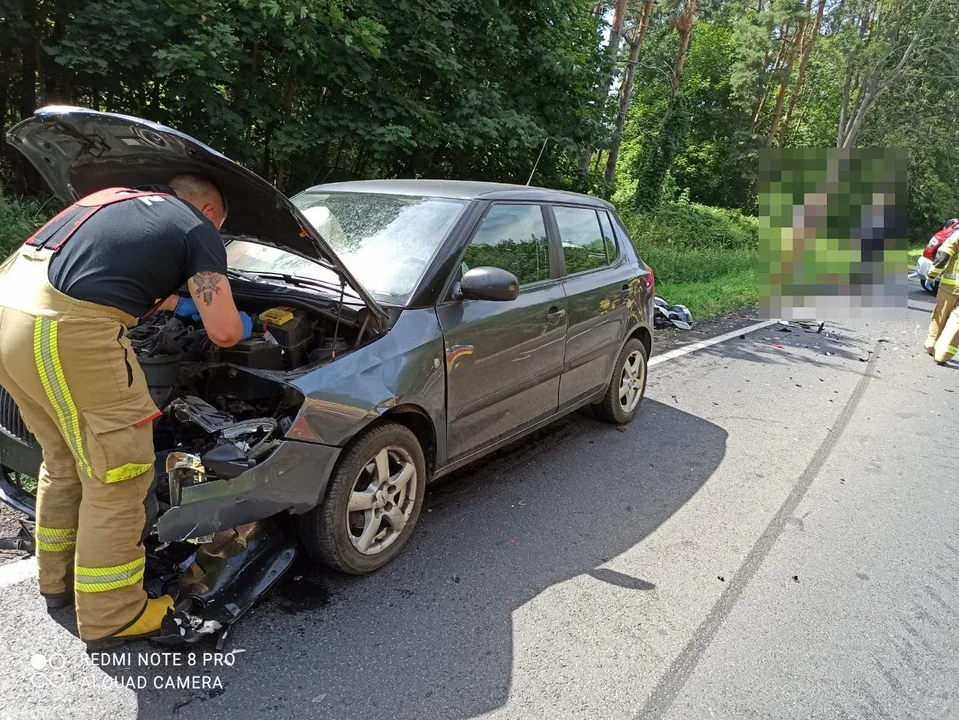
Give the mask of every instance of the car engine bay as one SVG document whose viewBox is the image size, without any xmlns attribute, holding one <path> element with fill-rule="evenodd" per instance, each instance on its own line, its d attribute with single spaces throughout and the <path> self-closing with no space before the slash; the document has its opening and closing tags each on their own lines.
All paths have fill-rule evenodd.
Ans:
<svg viewBox="0 0 959 720">
<path fill-rule="evenodd" d="M 270 518 L 209 535 L 173 542 L 160 542 L 155 524 L 163 514 L 181 503 L 195 485 L 237 477 L 270 456 L 292 424 L 304 398 L 285 381 L 302 370 L 325 364 L 356 347 L 363 333 L 349 325 L 303 309 L 285 306 L 249 307 L 244 302 L 242 309 L 255 315 L 252 337 L 226 349 L 214 345 L 199 322 L 181 319 L 168 312 L 156 313 L 128 332 L 128 338 L 146 378 L 151 397 L 163 415 L 154 421 L 154 441 L 157 457 L 155 482 L 147 501 L 147 531 L 144 542 L 148 560 L 143 584 L 151 598 L 170 593 L 177 600 L 176 611 L 167 617 L 158 641 L 171 644 L 195 643 L 216 635 L 221 645 L 227 629 L 289 568 L 295 556 L 296 538 L 279 518 Z"/>
<path fill-rule="evenodd" d="M 283 380 L 303 368 L 324 364 L 355 346 L 356 339 L 345 334 L 353 328 L 340 324 L 339 335 L 334 336 L 335 324 L 306 310 L 290 307 L 270 307 L 256 311 L 253 335 L 229 348 L 218 347 L 209 339 L 201 323 L 181 319 L 168 312 L 158 313 L 128 332 L 128 338 L 146 378 L 151 397 L 164 414 L 154 424 L 154 441 L 158 457 L 175 450 L 205 457 L 214 452 L 205 465 L 211 479 L 232 477 L 267 456 L 290 426 L 304 398 Z M 163 477 L 158 490 L 161 508 L 172 499 Z"/>
</svg>

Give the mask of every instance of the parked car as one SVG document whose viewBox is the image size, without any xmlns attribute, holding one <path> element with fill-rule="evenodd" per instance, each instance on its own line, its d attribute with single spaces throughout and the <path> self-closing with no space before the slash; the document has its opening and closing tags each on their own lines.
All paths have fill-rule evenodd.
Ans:
<svg viewBox="0 0 959 720">
<path fill-rule="evenodd" d="M 584 195 L 506 184 L 421 180 L 364 181 L 319 185 L 288 199 L 264 180 L 191 137 L 146 120 L 76 108 L 44 108 L 8 132 L 8 142 L 26 156 L 64 203 L 103 187 L 160 184 L 179 172 L 198 170 L 209 174 L 223 187 L 231 209 L 223 230 L 236 306 L 259 316 L 253 337 L 229 349 L 216 348 L 202 330 L 165 313 L 155 314 L 128 333 L 163 416 L 155 421 L 157 511 L 154 531 L 161 544 L 194 539 L 277 515 L 292 514 L 301 543 L 313 558 L 343 573 L 366 573 L 387 564 L 406 545 L 420 514 L 426 484 L 578 408 L 591 405 L 601 419 L 619 425 L 633 420 L 644 396 L 652 337 L 654 275 L 638 256 L 619 216 L 609 203 Z M 41 454 L 9 395 L 0 391 L 0 463 L 3 467 L 2 499 L 31 514 L 33 501 L 20 478 L 37 474 Z"/>
<path fill-rule="evenodd" d="M 918 258 L 916 270 L 921 286 L 928 292 L 936 293 L 940 282 L 927 280 L 927 274 L 932 265 L 939 248 L 951 234 L 959 230 L 959 218 L 954 218 L 949 220 L 941 230 L 934 234 L 926 246 L 922 255 Z"/>
</svg>

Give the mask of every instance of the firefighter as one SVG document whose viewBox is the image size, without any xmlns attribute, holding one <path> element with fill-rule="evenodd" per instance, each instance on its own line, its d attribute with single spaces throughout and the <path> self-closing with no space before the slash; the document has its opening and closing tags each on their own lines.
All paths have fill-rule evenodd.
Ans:
<svg viewBox="0 0 959 720">
<path fill-rule="evenodd" d="M 43 462 L 39 471 L 35 539 L 40 590 L 49 608 L 67 607 L 75 601 L 79 634 L 92 651 L 155 634 L 172 603 L 172 597 L 148 598 L 143 588 L 146 499 L 154 478 L 152 423 L 161 413 L 152 400 L 126 332 L 143 317 L 162 308 L 183 317 L 199 315 L 212 342 L 226 348 L 251 335 L 252 318 L 236 309 L 227 276 L 226 250 L 218 231 L 226 217 L 226 202 L 217 187 L 206 178 L 187 173 L 154 190 L 107 189 L 81 199 L 45 225 L 0 266 L 0 383 L 16 401 L 26 425 L 42 446 Z M 177 293 L 186 283 L 191 297 L 180 298 Z"/>
<path fill-rule="evenodd" d="M 955 231 L 945 240 L 938 250 L 934 261 L 926 276 L 931 281 L 941 277 L 936 306 L 932 314 L 925 348 L 938 364 L 944 365 L 955 356 L 959 342 L 959 273 L 957 267 L 957 249 L 959 249 L 959 231 Z"/>
</svg>

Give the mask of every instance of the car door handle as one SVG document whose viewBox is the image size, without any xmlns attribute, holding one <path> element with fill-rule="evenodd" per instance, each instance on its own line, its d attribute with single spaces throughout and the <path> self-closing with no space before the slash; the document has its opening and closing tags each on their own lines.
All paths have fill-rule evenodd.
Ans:
<svg viewBox="0 0 959 720">
<path fill-rule="evenodd" d="M 631 286 L 627 284 L 622 286 L 621 291 L 621 295 L 623 298 L 627 298 L 631 296 L 632 292 Z"/>
<path fill-rule="evenodd" d="M 546 317 L 549 322 L 554 324 L 564 317 L 566 314 L 566 310 L 556 307 L 552 307 L 546 315 Z"/>
</svg>

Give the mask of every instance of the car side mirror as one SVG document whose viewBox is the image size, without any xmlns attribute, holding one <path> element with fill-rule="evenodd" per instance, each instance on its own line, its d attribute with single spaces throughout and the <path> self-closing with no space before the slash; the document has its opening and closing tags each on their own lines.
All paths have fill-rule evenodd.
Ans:
<svg viewBox="0 0 959 720">
<path fill-rule="evenodd" d="M 500 268 L 488 267 L 479 267 L 470 270 L 463 275 L 459 285 L 460 296 L 465 299 L 470 299 L 496 301 L 513 301 L 519 296 L 519 283 L 514 274 Z"/>
</svg>

